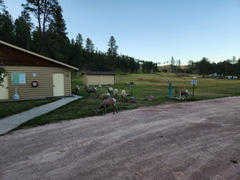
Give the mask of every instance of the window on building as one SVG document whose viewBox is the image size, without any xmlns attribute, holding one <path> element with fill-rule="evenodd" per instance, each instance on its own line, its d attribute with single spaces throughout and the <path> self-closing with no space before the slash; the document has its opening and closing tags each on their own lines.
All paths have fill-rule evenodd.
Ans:
<svg viewBox="0 0 240 180">
<path fill-rule="evenodd" d="M 26 74 L 23 72 L 12 72 L 11 75 L 11 79 L 12 83 L 17 84 L 26 84 Z"/>
</svg>

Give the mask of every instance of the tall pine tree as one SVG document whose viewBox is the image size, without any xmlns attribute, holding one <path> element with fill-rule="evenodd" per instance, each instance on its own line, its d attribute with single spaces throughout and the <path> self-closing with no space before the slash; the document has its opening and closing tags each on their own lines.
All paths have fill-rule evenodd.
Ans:
<svg viewBox="0 0 240 180">
<path fill-rule="evenodd" d="M 47 38 L 46 44 L 47 42 L 47 47 L 49 54 L 50 57 L 64 62 L 68 62 L 69 48 L 70 44 L 69 40 L 67 36 L 66 29 L 66 25 L 64 19 L 63 20 L 62 9 L 61 7 L 57 2 L 53 10 L 53 18 L 50 23 L 49 28 L 46 34 Z"/>
<path fill-rule="evenodd" d="M 114 37 L 115 36 L 111 36 L 109 41 L 108 44 L 109 48 L 108 49 L 108 55 L 111 56 L 115 56 L 116 57 L 118 55 L 117 52 L 118 47 L 116 43 L 116 41 Z"/>
<path fill-rule="evenodd" d="M 81 34 L 79 32 L 76 38 L 76 42 L 77 44 L 81 49 L 83 46 L 83 39 Z"/>
<path fill-rule="evenodd" d="M 0 10 L 2 11 L 3 10 L 4 11 L 6 7 L 5 8 L 4 1 L 2 0 L 0 0 Z"/>
<path fill-rule="evenodd" d="M 86 44 L 85 48 L 87 52 L 89 52 L 93 53 L 94 51 L 94 45 L 91 39 L 89 38 L 86 39 Z"/>
<path fill-rule="evenodd" d="M 37 30 L 39 34 L 40 35 L 37 35 L 39 38 L 40 43 L 39 41 L 40 46 L 39 53 L 45 54 L 46 49 L 44 49 L 46 40 L 46 36 L 45 34 L 47 30 L 47 27 L 53 19 L 54 10 L 58 5 L 58 1 L 56 0 L 26 0 L 26 3 L 22 5 L 26 11 L 32 13 L 35 17 L 36 18 L 38 23 Z"/>
<path fill-rule="evenodd" d="M 16 19 L 15 22 L 15 27 L 16 45 L 17 45 L 21 47 L 29 50 L 30 49 L 31 33 L 31 29 L 32 25 L 30 16 L 28 12 L 24 11 L 22 11 L 21 16 Z"/>
<path fill-rule="evenodd" d="M 2 13 L 0 13 L 0 40 L 2 40 L 6 42 L 14 44 L 15 43 L 14 26 L 12 18 L 8 11 L 4 10 L 4 12 Z"/>
</svg>

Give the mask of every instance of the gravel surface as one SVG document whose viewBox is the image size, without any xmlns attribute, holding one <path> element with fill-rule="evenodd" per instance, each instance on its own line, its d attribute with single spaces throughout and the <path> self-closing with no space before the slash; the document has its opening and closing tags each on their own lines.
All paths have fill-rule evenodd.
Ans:
<svg viewBox="0 0 240 180">
<path fill-rule="evenodd" d="M 186 103 L 168 104 L 157 106 L 140 108 L 135 110 L 123 111 L 114 116 L 110 114 L 103 116 L 85 118 L 23 130 L 17 131 L 11 134 L 0 137 L 0 180 L 9 180 L 48 179 L 105 180 L 109 179 L 118 180 L 169 180 L 183 180 L 187 179 L 192 180 L 222 180 L 226 179 L 235 180 L 240 180 L 240 97 L 227 98 Z"/>
</svg>

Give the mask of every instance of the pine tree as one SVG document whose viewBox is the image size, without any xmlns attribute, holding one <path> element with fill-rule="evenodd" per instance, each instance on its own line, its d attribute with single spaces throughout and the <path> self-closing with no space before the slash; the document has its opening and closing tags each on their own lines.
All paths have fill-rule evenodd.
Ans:
<svg viewBox="0 0 240 180">
<path fill-rule="evenodd" d="M 14 26 L 12 18 L 8 11 L 5 10 L 3 13 L 0 13 L 0 39 L 6 42 L 14 44 L 15 43 Z"/>
<path fill-rule="evenodd" d="M 24 11 L 22 11 L 21 16 L 16 19 L 15 22 L 15 29 L 16 41 L 16 45 L 17 45 L 21 47 L 26 49 L 30 49 L 31 33 L 31 29 L 32 25 L 30 16 L 28 12 Z"/>
<path fill-rule="evenodd" d="M 171 61 L 171 65 L 175 65 L 175 60 L 172 55 Z"/>
<path fill-rule="evenodd" d="M 0 0 L 0 10 L 1 10 L 5 11 L 6 7 L 5 8 L 4 0 Z"/>
<path fill-rule="evenodd" d="M 176 72 L 175 61 L 175 59 L 173 57 L 173 55 L 170 62 L 171 63 L 170 67 L 171 65 L 171 71 L 172 73 Z"/>
<path fill-rule="evenodd" d="M 94 51 L 94 45 L 91 39 L 89 38 L 86 39 L 86 44 L 85 48 L 87 52 L 89 52 L 93 53 Z"/>
<path fill-rule="evenodd" d="M 177 62 L 177 64 L 179 67 L 179 69 L 181 65 L 181 61 L 180 58 Z"/>
<path fill-rule="evenodd" d="M 114 37 L 115 36 L 111 36 L 109 41 L 108 44 L 109 48 L 108 49 L 108 55 L 111 56 L 115 56 L 116 57 L 118 55 L 117 52 L 118 47 L 116 43 L 116 41 Z"/>
<path fill-rule="evenodd" d="M 76 43 L 82 50 L 83 44 L 83 39 L 81 34 L 79 32 L 76 38 Z"/>
<path fill-rule="evenodd" d="M 38 24 L 37 29 L 39 33 L 40 41 L 40 53 L 42 53 L 45 45 L 44 42 L 46 39 L 45 34 L 47 30 L 47 27 L 49 24 L 53 19 L 54 10 L 58 5 L 58 1 L 56 0 L 26 0 L 26 4 L 22 4 L 22 5 L 26 11 L 32 13 L 35 17 L 37 20 Z"/>
<path fill-rule="evenodd" d="M 61 6 L 57 3 L 56 3 L 53 10 L 53 18 L 50 23 L 48 31 L 46 33 L 47 40 L 46 41 L 48 52 L 50 57 L 56 59 L 60 61 L 67 62 L 68 57 L 69 53 L 69 49 L 70 43 L 68 38 L 67 37 L 65 20 L 63 19 L 62 10 Z"/>
</svg>

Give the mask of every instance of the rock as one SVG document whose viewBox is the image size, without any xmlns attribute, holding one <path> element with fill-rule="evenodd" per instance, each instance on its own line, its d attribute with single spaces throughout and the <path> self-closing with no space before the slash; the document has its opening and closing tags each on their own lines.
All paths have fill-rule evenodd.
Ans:
<svg viewBox="0 0 240 180">
<path fill-rule="evenodd" d="M 238 164 L 238 160 L 234 158 L 235 159 L 231 159 L 230 161 L 235 164 Z"/>
<path fill-rule="evenodd" d="M 150 95 L 151 96 L 147 96 L 145 99 L 145 101 L 147 101 L 151 102 L 156 101 L 156 98 L 155 97 Z"/>
<path fill-rule="evenodd" d="M 129 103 L 136 103 L 136 101 L 135 97 L 130 97 L 128 100 Z"/>
</svg>

